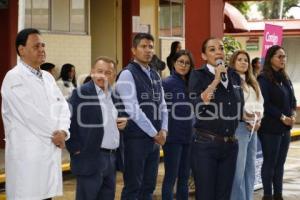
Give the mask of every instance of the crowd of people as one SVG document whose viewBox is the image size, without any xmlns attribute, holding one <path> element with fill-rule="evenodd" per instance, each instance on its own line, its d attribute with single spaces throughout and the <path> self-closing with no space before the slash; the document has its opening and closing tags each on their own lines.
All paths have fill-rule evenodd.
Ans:
<svg viewBox="0 0 300 200">
<path fill-rule="evenodd" d="M 160 157 L 159 153 L 161 146 L 164 153 L 164 177 L 162 185 L 162 200 L 173 200 L 176 193 L 176 199 L 185 200 L 189 199 L 188 179 L 192 176 L 195 182 L 195 196 L 197 200 L 252 200 L 255 176 L 255 163 L 258 138 L 262 144 L 263 162 L 261 173 L 264 192 L 263 200 L 283 200 L 282 190 L 284 167 L 290 141 L 290 131 L 295 122 L 296 112 L 296 100 L 292 84 L 286 72 L 286 54 L 281 46 L 276 45 L 269 48 L 262 66 L 258 57 L 251 60 L 249 54 L 243 50 L 237 50 L 231 57 L 228 68 L 223 61 L 225 57 L 223 41 L 218 38 L 209 38 L 204 41 L 201 48 L 201 55 L 205 63 L 196 70 L 192 53 L 182 48 L 180 42 L 176 41 L 171 44 L 171 52 L 166 61 L 171 75 L 162 80 L 159 73 L 166 65 L 154 57 L 154 37 L 146 33 L 137 33 L 132 42 L 132 51 L 133 59 L 117 74 L 116 64 L 113 59 L 103 56 L 98 57 L 91 66 L 90 74 L 83 84 L 77 86 L 75 66 L 69 63 L 62 66 L 59 78 L 56 82 L 53 75 L 54 64 L 46 62 L 45 44 L 39 30 L 30 28 L 19 32 L 16 39 L 16 50 L 21 59 L 19 63 L 7 73 L 2 84 L 2 118 L 4 123 L 6 148 L 5 153 L 6 191 L 8 200 L 34 200 L 49 199 L 62 194 L 61 150 L 66 147 L 70 155 L 71 172 L 76 176 L 76 200 L 114 200 L 116 191 L 116 170 L 123 171 L 124 185 L 121 196 L 121 200 L 151 200 L 156 186 L 156 182 Z"/>
</svg>

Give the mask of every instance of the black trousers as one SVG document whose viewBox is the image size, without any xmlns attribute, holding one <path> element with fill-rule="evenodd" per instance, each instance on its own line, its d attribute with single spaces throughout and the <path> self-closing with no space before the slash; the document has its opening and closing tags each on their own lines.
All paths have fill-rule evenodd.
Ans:
<svg viewBox="0 0 300 200">
<path fill-rule="evenodd" d="M 230 200 L 231 191 L 233 182 L 236 165 L 237 156 L 238 152 L 238 145 L 237 141 L 233 142 L 228 142 L 226 143 L 210 139 L 202 138 L 203 139 L 196 140 L 192 142 L 191 159 L 191 166 L 193 173 L 195 181 L 196 191 L 196 200 Z"/>
<path fill-rule="evenodd" d="M 284 170 L 284 166 L 286 159 L 289 147 L 290 141 L 290 132 L 287 132 L 280 135 L 264 134 L 260 134 L 258 135 L 261 142 L 262 149 L 263 155 L 263 163 L 261 171 L 262 183 L 263 183 L 264 195 L 268 196 L 275 195 L 281 195 L 282 193 L 283 180 Z M 273 191 L 271 190 L 273 185 Z"/>
</svg>

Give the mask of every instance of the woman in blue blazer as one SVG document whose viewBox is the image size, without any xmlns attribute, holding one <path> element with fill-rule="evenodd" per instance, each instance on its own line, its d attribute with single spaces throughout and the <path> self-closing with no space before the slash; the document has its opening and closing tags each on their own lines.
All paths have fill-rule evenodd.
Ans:
<svg viewBox="0 0 300 200">
<path fill-rule="evenodd" d="M 290 139 L 290 131 L 295 122 L 296 101 L 292 84 L 285 70 L 286 66 L 286 55 L 284 49 L 277 45 L 276 45 L 269 48 L 266 55 L 262 73 L 258 78 L 264 100 L 264 116 L 261 123 L 261 126 L 258 132 L 262 147 L 263 157 L 264 159 L 261 172 L 264 194 L 263 200 L 282 200 L 282 185 L 284 169 L 284 165 L 289 147 Z"/>
</svg>

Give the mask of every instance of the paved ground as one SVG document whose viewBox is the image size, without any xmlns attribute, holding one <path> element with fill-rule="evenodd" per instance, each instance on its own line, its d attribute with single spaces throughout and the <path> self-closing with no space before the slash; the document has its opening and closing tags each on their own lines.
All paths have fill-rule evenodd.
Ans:
<svg viewBox="0 0 300 200">
<path fill-rule="evenodd" d="M 297 142 L 292 142 L 290 148 L 288 156 L 285 170 L 284 183 L 283 187 L 284 189 L 283 194 L 285 200 L 300 200 L 300 141 L 295 141 Z M 64 197 L 55 198 L 55 200 L 75 200 L 74 196 L 75 194 L 74 190 L 75 186 L 75 179 L 69 176 L 65 176 L 69 179 L 64 181 Z M 163 165 L 161 162 L 159 169 L 159 173 L 158 177 L 157 186 L 155 193 L 154 200 L 160 200 L 161 185 L 164 172 Z M 120 199 L 120 193 L 122 186 L 122 179 L 121 174 L 118 174 L 117 179 L 117 188 L 116 199 Z M 260 200 L 262 195 L 262 189 L 255 191 L 254 196 L 254 200 Z M 193 200 L 194 198 L 192 194 L 191 194 L 189 199 Z"/>
</svg>

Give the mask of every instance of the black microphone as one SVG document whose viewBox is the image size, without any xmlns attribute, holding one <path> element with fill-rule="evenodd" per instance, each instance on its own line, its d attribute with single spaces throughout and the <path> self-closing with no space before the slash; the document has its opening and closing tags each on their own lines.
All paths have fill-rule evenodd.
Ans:
<svg viewBox="0 0 300 200">
<path fill-rule="evenodd" d="M 219 75 L 221 75 L 221 80 L 224 82 L 228 81 L 227 80 L 226 74 L 227 73 L 223 72 Z M 219 65 L 224 65 L 224 61 L 221 59 L 217 59 L 216 62 L 217 67 Z"/>
</svg>

